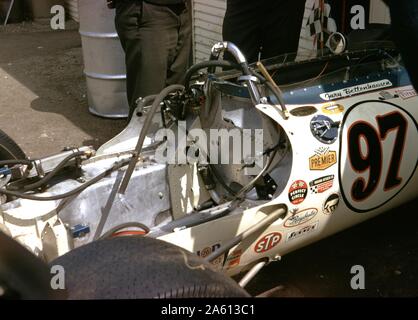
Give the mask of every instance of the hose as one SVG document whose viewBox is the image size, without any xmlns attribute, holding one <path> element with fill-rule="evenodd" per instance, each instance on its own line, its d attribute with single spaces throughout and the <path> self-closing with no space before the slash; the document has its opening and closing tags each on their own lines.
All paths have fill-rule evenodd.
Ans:
<svg viewBox="0 0 418 320">
<path fill-rule="evenodd" d="M 154 101 L 150 109 L 147 114 L 136 146 L 134 150 L 134 156 L 130 161 L 129 166 L 126 172 L 118 192 L 120 194 L 125 194 L 127 188 L 130 180 L 135 168 L 137 162 L 141 153 L 144 142 L 147 134 L 152 123 L 153 117 L 157 110 L 160 105 L 169 94 L 175 91 L 184 90 L 185 87 L 182 85 L 170 85 L 164 89 L 156 96 Z"/>
<path fill-rule="evenodd" d="M 63 194 L 46 197 L 35 196 L 18 192 L 10 191 L 4 189 L 0 189 L 0 194 L 4 194 L 10 196 L 36 201 L 52 201 L 64 199 L 78 194 L 99 181 L 104 178 L 111 173 L 125 166 L 129 163 L 130 159 L 127 159 L 113 165 L 113 166 L 82 185 L 68 192 Z"/>
<path fill-rule="evenodd" d="M 148 96 L 144 97 L 146 98 L 139 99 L 137 106 L 137 109 L 141 111 L 142 113 L 142 111 L 146 105 L 153 102 L 157 96 L 158 95 L 150 95 Z"/>
<path fill-rule="evenodd" d="M 49 173 L 43 178 L 35 183 L 26 185 L 22 188 L 23 191 L 27 191 L 39 188 L 41 187 L 51 180 L 68 162 L 74 158 L 84 155 L 87 152 L 83 151 L 79 151 L 72 154 L 71 154 L 61 161 L 54 169 L 54 170 Z M 14 187 L 16 188 L 7 188 L 10 190 L 18 190 L 18 188 Z"/>
<path fill-rule="evenodd" d="M 210 61 L 204 61 L 196 64 L 189 68 L 186 73 L 185 78 L 185 87 L 186 91 L 189 90 L 191 79 L 194 74 L 198 71 L 202 69 L 209 68 L 218 67 L 227 68 L 231 68 L 243 71 L 242 70 L 241 66 L 235 63 L 229 61 L 219 60 L 212 60 Z"/>
<path fill-rule="evenodd" d="M 137 222 L 127 222 L 129 223 L 124 223 L 115 227 L 112 228 L 99 237 L 98 239 L 103 239 L 107 238 L 111 236 L 122 229 L 130 227 L 134 227 L 143 229 L 145 233 L 149 233 L 150 229 L 145 225 L 141 223 Z"/>
<path fill-rule="evenodd" d="M 33 166 L 33 160 L 21 159 L 17 160 L 16 159 L 12 160 L 6 160 L 0 161 L 0 167 L 3 166 L 7 166 L 21 164 L 31 166 Z"/>
<path fill-rule="evenodd" d="M 265 166 L 263 168 L 257 176 L 245 186 L 237 193 L 235 197 L 238 199 L 247 193 L 252 189 L 253 189 L 256 182 L 264 175 L 271 165 L 277 153 L 277 150 L 274 150 L 272 155 L 270 154 L 268 155 L 268 159 Z"/>
</svg>

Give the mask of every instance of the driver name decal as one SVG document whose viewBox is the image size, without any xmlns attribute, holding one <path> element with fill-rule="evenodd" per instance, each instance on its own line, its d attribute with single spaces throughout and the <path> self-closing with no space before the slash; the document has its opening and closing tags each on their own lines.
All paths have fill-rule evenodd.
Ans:
<svg viewBox="0 0 418 320">
<path fill-rule="evenodd" d="M 328 101 L 339 99 L 372 91 L 379 90 L 383 88 L 393 87 L 392 81 L 385 79 L 383 80 L 377 81 L 365 84 L 358 85 L 339 90 L 331 92 L 325 93 L 320 94 L 320 96 L 323 100 Z"/>
<path fill-rule="evenodd" d="M 262 253 L 266 252 L 270 250 L 279 244 L 282 238 L 281 234 L 277 232 L 275 232 L 266 235 L 259 240 L 256 244 L 253 250 L 257 253 Z"/>
</svg>

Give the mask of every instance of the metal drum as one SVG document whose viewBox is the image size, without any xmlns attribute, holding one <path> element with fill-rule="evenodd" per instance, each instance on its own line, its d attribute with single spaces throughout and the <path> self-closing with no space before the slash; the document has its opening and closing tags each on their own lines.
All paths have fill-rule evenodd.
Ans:
<svg viewBox="0 0 418 320">
<path fill-rule="evenodd" d="M 114 22 L 115 10 L 108 9 L 106 5 L 106 1 L 90 0 L 79 0 L 79 8 L 80 32 L 82 40 L 83 54 L 85 68 L 84 72 L 86 76 L 89 107 L 89 111 L 94 114 L 99 116 L 111 118 L 119 118 L 128 116 L 129 109 L 126 92 L 126 70 L 124 57 L 124 53 L 115 30 Z"/>
</svg>

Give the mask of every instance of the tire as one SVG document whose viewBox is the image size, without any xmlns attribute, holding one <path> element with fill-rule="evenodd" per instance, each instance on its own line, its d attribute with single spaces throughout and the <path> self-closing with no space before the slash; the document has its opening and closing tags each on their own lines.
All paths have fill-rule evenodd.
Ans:
<svg viewBox="0 0 418 320">
<path fill-rule="evenodd" d="M 6 133 L 1 130 L 0 131 L 0 160 L 26 159 L 26 155 L 25 154 L 19 146 L 15 143 L 13 139 L 9 137 Z"/>
<path fill-rule="evenodd" d="M 181 298 L 204 297 L 249 297 L 248 293 L 230 278 L 212 269 L 212 267 L 199 257 L 181 248 L 160 240 L 146 237 L 122 237 L 109 240 L 96 241 L 76 249 L 57 259 L 50 264 L 64 266 L 68 299 L 130 299 L 153 298 Z"/>
</svg>

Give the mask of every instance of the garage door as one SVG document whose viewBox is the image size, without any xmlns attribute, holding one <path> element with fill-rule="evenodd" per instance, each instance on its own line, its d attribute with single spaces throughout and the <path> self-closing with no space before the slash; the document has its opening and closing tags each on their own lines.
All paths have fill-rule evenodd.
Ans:
<svg viewBox="0 0 418 320">
<path fill-rule="evenodd" d="M 78 22 L 79 21 L 78 10 L 78 0 L 65 0 L 66 11 L 68 16 L 69 17 L 74 20 Z M 95 1 L 97 0 L 93 0 Z"/>
<path fill-rule="evenodd" d="M 193 24 L 194 56 L 195 62 L 198 62 L 209 59 L 210 51 L 214 43 L 222 41 L 222 29 L 223 21 L 226 9 L 226 0 L 193 0 Z"/>
</svg>

